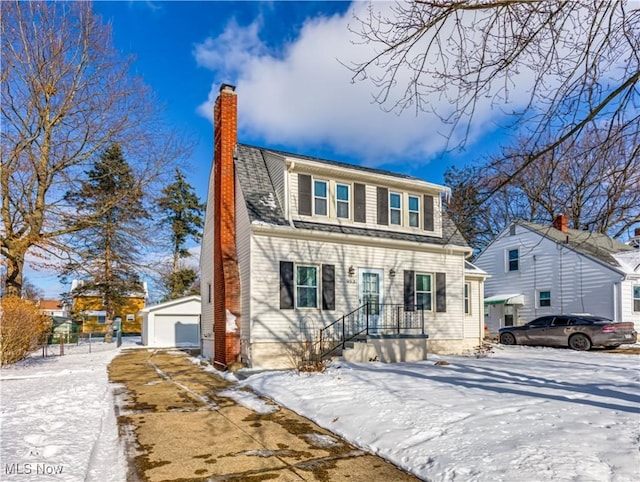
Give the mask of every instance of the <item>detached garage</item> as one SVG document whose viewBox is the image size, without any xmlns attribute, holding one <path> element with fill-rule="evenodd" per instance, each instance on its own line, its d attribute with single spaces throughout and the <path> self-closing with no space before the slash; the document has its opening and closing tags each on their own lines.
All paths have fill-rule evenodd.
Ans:
<svg viewBox="0 0 640 482">
<path fill-rule="evenodd" d="M 142 318 L 142 341 L 143 345 L 154 347 L 198 347 L 200 343 L 200 336 L 199 331 L 201 307 L 201 296 L 194 295 L 143 308 L 139 313 Z"/>
</svg>

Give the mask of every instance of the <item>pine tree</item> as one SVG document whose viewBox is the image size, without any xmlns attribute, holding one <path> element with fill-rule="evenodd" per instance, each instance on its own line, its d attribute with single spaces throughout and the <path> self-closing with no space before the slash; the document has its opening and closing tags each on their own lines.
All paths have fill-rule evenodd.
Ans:
<svg viewBox="0 0 640 482">
<path fill-rule="evenodd" d="M 77 191 L 67 193 L 66 199 L 70 202 L 88 219 L 86 228 L 74 240 L 77 255 L 66 267 L 64 275 L 79 275 L 84 281 L 74 294 L 95 293 L 102 297 L 106 315 L 106 329 L 105 342 L 111 342 L 114 311 L 119 301 L 132 293 L 141 291 L 142 286 L 138 274 L 139 261 L 144 243 L 144 220 L 149 217 L 143 203 L 143 194 L 138 182 L 119 145 L 114 143 L 104 151 L 91 170 L 87 172 L 87 179 L 82 181 Z"/>
<path fill-rule="evenodd" d="M 167 299 L 174 299 L 185 295 L 198 276 L 192 268 L 181 268 L 180 260 L 191 256 L 185 244 L 191 239 L 196 242 L 200 241 L 203 225 L 203 214 L 204 206 L 200 201 L 192 186 L 186 181 L 181 171 L 176 167 L 174 182 L 162 189 L 162 195 L 157 201 L 162 214 L 161 225 L 170 227 L 170 238 L 172 250 L 172 265 L 171 272 L 163 276 L 162 280 L 167 294 Z"/>
</svg>

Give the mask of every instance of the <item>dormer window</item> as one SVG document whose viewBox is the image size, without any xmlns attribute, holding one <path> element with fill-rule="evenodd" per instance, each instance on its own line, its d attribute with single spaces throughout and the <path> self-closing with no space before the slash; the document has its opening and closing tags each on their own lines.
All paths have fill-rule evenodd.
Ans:
<svg viewBox="0 0 640 482">
<path fill-rule="evenodd" d="M 410 227 L 419 227 L 420 211 L 420 201 L 419 197 L 415 196 L 409 195 L 408 200 L 408 221 Z"/>
<path fill-rule="evenodd" d="M 390 224 L 395 225 L 402 225 L 402 195 L 399 193 L 390 192 L 389 197 L 389 216 Z"/>
<path fill-rule="evenodd" d="M 314 182 L 314 211 L 315 215 L 324 216 L 328 216 L 328 181 L 316 180 Z"/>
<path fill-rule="evenodd" d="M 345 184 L 336 184 L 336 214 L 338 218 L 349 219 L 350 215 L 350 186 Z"/>
</svg>

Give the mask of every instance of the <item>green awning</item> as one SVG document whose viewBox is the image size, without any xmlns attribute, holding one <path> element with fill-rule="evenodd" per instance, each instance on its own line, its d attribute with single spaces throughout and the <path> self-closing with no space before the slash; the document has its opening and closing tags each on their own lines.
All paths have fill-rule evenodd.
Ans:
<svg viewBox="0 0 640 482">
<path fill-rule="evenodd" d="M 488 297 L 484 298 L 484 305 L 495 305 L 499 304 L 514 305 L 524 305 L 524 299 L 522 294 L 503 294 L 499 295 L 495 295 Z"/>
</svg>

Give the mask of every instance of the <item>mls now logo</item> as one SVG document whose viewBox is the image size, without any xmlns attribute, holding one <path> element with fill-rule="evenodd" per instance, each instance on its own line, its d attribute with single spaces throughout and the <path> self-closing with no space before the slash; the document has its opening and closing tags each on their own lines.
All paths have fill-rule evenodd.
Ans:
<svg viewBox="0 0 640 482">
<path fill-rule="evenodd" d="M 4 471 L 5 475 L 29 475 L 33 474 L 38 475 L 58 475 L 63 473 L 63 465 L 59 465 L 44 463 L 15 463 L 11 464 L 4 464 Z"/>
</svg>

